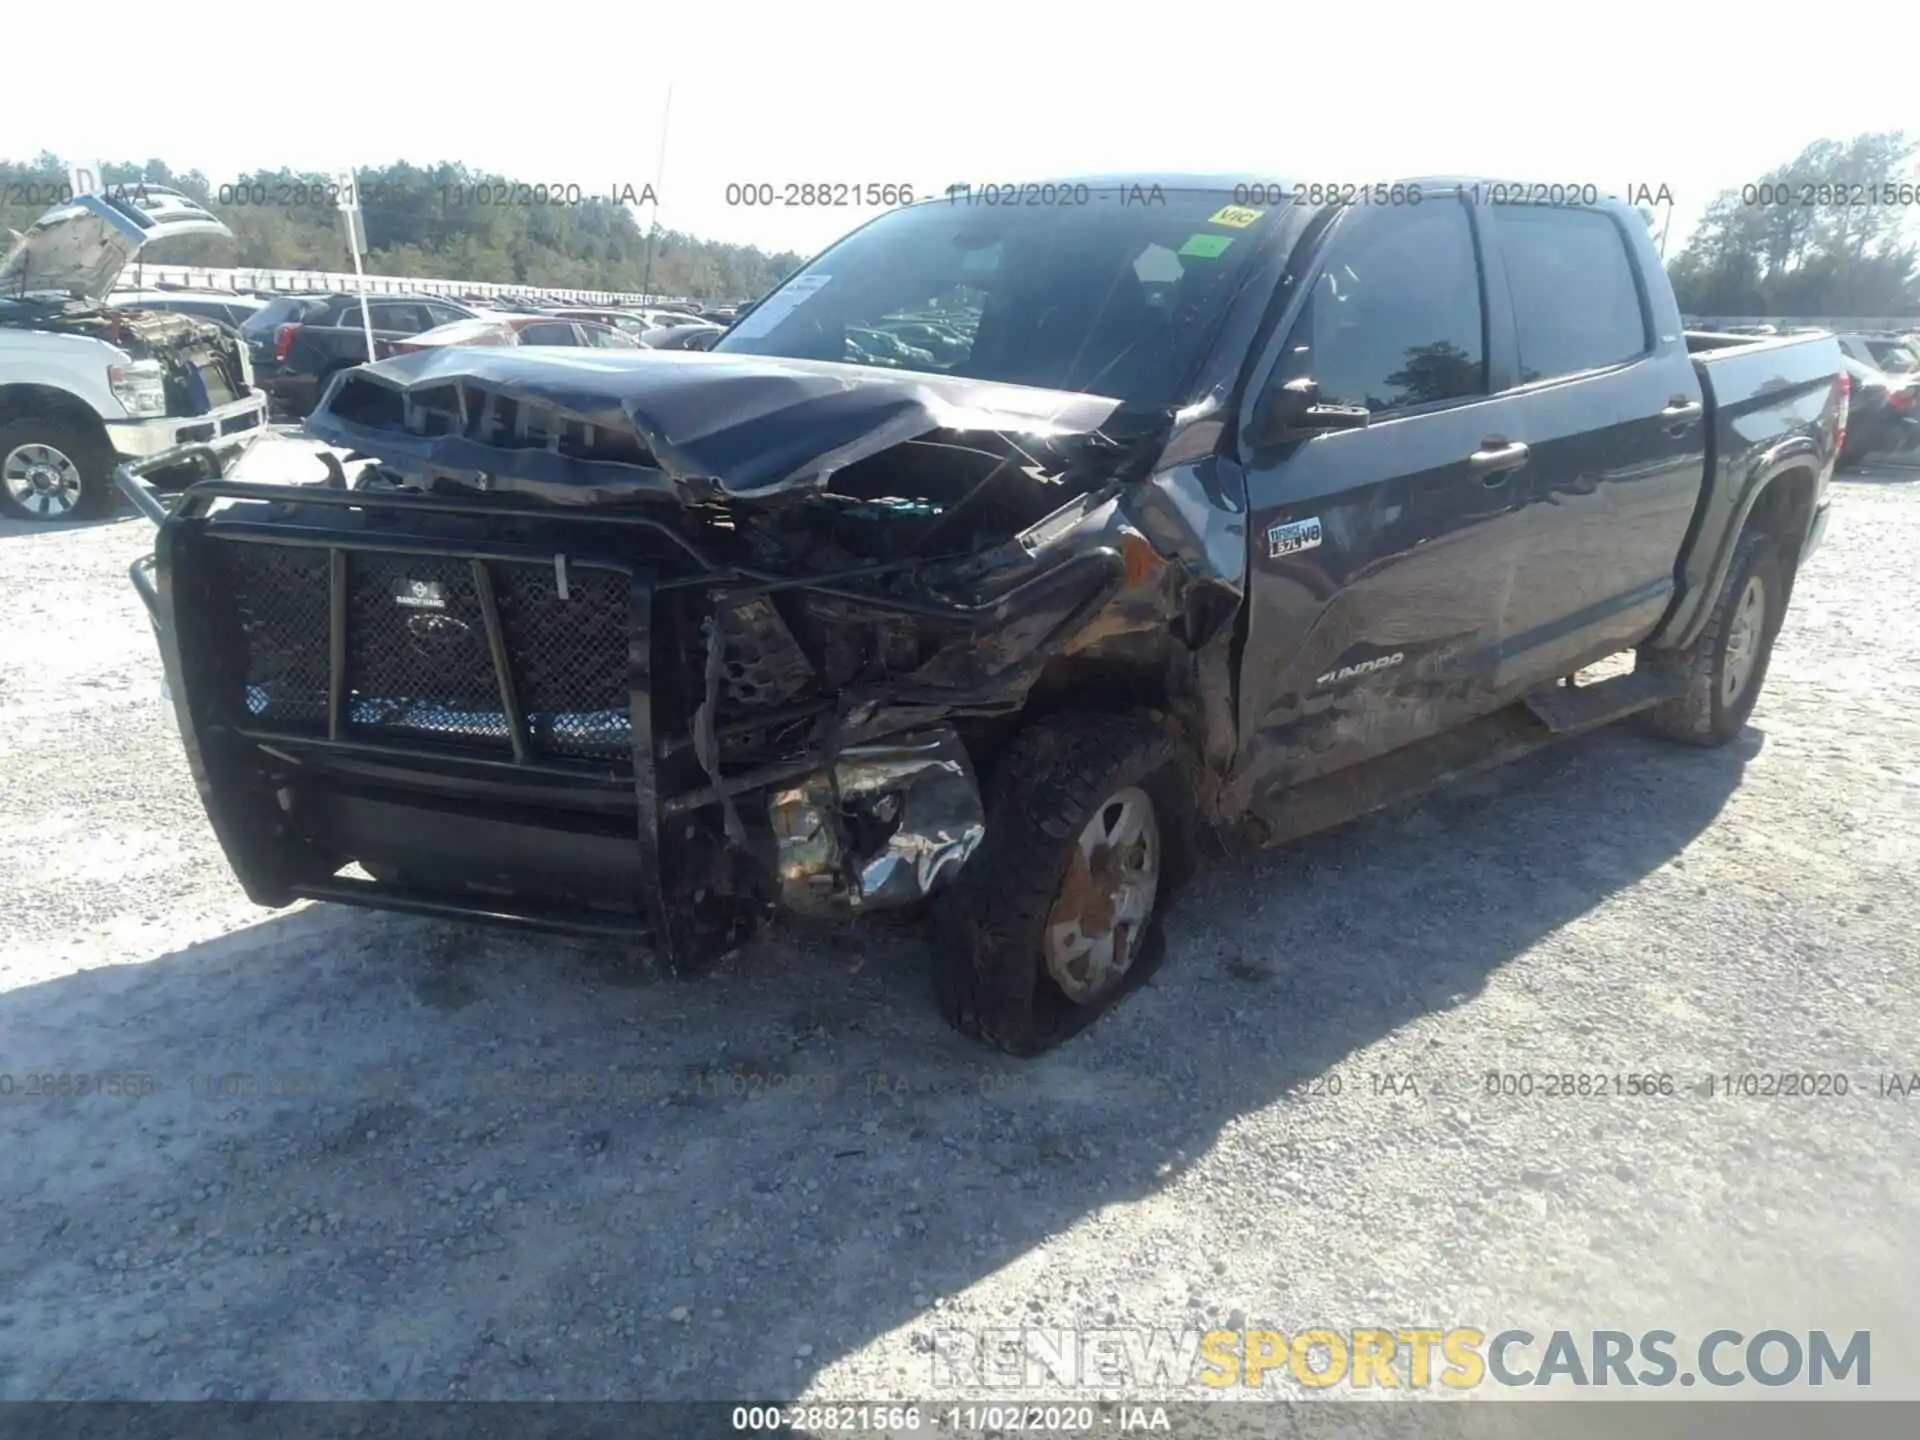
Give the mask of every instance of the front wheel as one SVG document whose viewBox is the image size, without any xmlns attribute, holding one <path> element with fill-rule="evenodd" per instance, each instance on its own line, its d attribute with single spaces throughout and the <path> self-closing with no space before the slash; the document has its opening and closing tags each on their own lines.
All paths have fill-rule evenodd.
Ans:
<svg viewBox="0 0 1920 1440">
<path fill-rule="evenodd" d="M 104 441 L 63 420 L 28 417 L 0 425 L 0 512 L 17 519 L 48 522 L 87 518 L 107 513 L 111 506 L 111 451 Z"/>
<path fill-rule="evenodd" d="M 1018 1056 L 1038 1055 L 1085 1027 L 1144 979 L 1160 956 L 1159 916 L 1189 852 L 1193 813 L 1191 761 L 1186 746 L 1146 716 L 1070 714 L 1039 720 L 1014 739 L 995 770 L 982 846 L 935 905 L 935 983 L 942 1012 L 952 1026 Z"/>
</svg>

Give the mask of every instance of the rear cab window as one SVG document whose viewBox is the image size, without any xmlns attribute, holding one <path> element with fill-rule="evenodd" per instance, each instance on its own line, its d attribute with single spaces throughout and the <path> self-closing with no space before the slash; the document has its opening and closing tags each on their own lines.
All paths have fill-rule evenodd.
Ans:
<svg viewBox="0 0 1920 1440">
<path fill-rule="evenodd" d="M 1493 205 L 1484 210 L 1497 237 L 1514 319 L 1522 385 L 1625 363 L 1651 350 L 1651 329 L 1626 240 L 1614 218 L 1601 210 L 1537 205 Z"/>
</svg>

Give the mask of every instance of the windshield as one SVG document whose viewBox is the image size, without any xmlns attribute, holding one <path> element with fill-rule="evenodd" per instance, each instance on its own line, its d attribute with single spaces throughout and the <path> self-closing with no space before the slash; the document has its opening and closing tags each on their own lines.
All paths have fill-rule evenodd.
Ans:
<svg viewBox="0 0 1920 1440">
<path fill-rule="evenodd" d="M 1111 396 L 1140 404 L 1177 404 L 1277 212 L 1234 206 L 1223 193 L 1063 184 L 1033 187 L 1048 204 L 994 205 L 944 199 L 893 211 L 847 237 L 766 297 L 713 346 L 713 351 L 839 361 Z"/>
</svg>

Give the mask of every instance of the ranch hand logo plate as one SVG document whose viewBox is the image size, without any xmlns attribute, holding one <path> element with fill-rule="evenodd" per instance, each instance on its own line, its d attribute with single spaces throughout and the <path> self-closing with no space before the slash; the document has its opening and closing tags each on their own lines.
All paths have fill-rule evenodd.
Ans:
<svg viewBox="0 0 1920 1440">
<path fill-rule="evenodd" d="M 1268 530 L 1270 558 L 1276 558 L 1318 547 L 1322 543 L 1323 533 L 1321 522 L 1317 516 L 1306 519 L 1276 524 Z"/>
<path fill-rule="evenodd" d="M 396 604 L 405 608 L 441 611 L 446 609 L 446 603 L 441 582 L 415 579 L 396 580 L 392 587 L 392 595 Z"/>
</svg>

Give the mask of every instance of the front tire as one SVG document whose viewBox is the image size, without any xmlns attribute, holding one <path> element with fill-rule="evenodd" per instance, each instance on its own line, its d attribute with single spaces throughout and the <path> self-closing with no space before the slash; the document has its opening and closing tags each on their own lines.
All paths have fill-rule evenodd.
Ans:
<svg viewBox="0 0 1920 1440">
<path fill-rule="evenodd" d="M 1643 650 L 1640 664 L 1684 683 L 1683 694 L 1646 712 L 1645 727 L 1664 738 L 1709 747 L 1725 745 L 1740 732 L 1752 712 L 1764 682 L 1774 642 L 1784 616 L 1789 576 L 1777 538 L 1759 530 L 1744 536 L 1707 624 L 1692 645 L 1683 650 Z"/>
<path fill-rule="evenodd" d="M 112 453 L 105 440 L 66 420 L 29 416 L 0 425 L 0 512 L 10 518 L 43 523 L 92 518 L 108 513 L 112 507 L 111 471 Z"/>
<path fill-rule="evenodd" d="M 1039 720 L 1014 739 L 994 770 L 982 845 L 935 905 L 935 989 L 942 1013 L 952 1026 L 1016 1056 L 1037 1056 L 1084 1028 L 1145 979 L 1161 956 L 1159 917 L 1188 860 L 1193 819 L 1191 758 L 1185 746 L 1147 716 L 1067 714 Z"/>
</svg>

